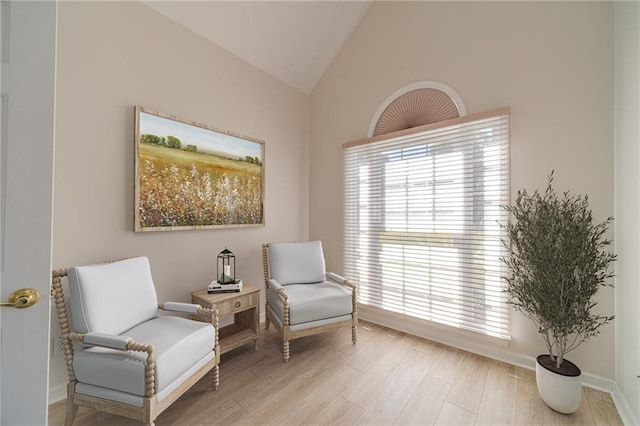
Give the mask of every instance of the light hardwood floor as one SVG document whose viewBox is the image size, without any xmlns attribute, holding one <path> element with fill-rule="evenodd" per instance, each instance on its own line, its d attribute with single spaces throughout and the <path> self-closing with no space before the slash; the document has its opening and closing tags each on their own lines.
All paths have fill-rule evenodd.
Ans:
<svg viewBox="0 0 640 426">
<path fill-rule="evenodd" d="M 205 377 L 157 419 L 156 425 L 211 425 L 256 424 L 301 425 L 393 425 L 510 425 L 514 424 L 559 425 L 623 425 L 609 394 L 583 387 L 583 399 L 578 411 L 572 415 L 562 415 L 548 408 L 537 394 L 534 372 L 372 324 L 361 320 L 358 344 L 352 346 L 350 328 L 291 341 L 291 360 L 286 364 L 282 362 L 279 339 L 273 330 L 263 331 L 260 349 L 256 351 L 249 345 L 223 355 L 220 368 L 220 388 L 216 391 L 210 391 L 211 377 Z M 140 423 L 124 418 L 81 408 L 73 425 L 134 425 Z M 64 425 L 65 401 L 60 401 L 49 408 L 49 425 Z"/>
</svg>

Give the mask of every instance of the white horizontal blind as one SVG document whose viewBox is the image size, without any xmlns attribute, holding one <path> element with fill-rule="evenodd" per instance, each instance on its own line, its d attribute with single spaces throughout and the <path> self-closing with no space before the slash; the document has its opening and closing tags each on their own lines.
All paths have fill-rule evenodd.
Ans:
<svg viewBox="0 0 640 426">
<path fill-rule="evenodd" d="M 509 204 L 509 109 L 450 120 L 444 128 L 430 125 L 428 129 L 382 139 L 377 137 L 363 143 L 349 143 L 344 145 L 345 240 L 344 261 L 346 275 L 359 283 L 359 303 L 502 339 L 510 339 L 509 312 L 501 277 L 505 272 L 499 258 L 506 254 L 500 240 L 506 238 L 498 223 L 505 223 L 509 214 L 500 206 Z"/>
</svg>

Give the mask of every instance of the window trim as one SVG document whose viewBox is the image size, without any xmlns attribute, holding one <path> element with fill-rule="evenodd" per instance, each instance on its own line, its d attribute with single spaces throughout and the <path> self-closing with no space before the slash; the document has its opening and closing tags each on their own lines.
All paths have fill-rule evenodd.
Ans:
<svg viewBox="0 0 640 426">
<path fill-rule="evenodd" d="M 359 139 L 343 143 L 341 149 L 345 149 L 353 147 L 377 142 L 381 140 L 397 138 L 409 135 L 451 126 L 501 115 L 510 114 L 510 106 L 504 107 L 451 119 L 403 130 L 376 136 Z"/>
</svg>

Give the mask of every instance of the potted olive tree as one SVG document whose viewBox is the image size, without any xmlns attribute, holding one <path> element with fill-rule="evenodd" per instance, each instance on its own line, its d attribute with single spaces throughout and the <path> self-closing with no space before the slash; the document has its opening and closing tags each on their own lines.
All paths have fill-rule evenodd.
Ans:
<svg viewBox="0 0 640 426">
<path fill-rule="evenodd" d="M 548 185 L 544 193 L 535 192 L 531 195 L 525 190 L 519 190 L 514 205 L 502 207 L 511 214 L 509 222 L 500 226 L 507 231 L 508 240 L 502 241 L 508 251 L 508 256 L 501 259 L 509 271 L 508 276 L 504 277 L 510 305 L 532 320 L 536 324 L 549 352 L 537 357 L 536 376 L 538 390 L 545 403 L 558 412 L 569 414 L 575 412 L 580 404 L 581 392 L 580 368 L 564 358 L 566 354 L 599 333 L 602 326 L 613 320 L 614 316 L 604 316 L 592 313 L 596 304 L 594 297 L 602 286 L 612 285 L 610 280 L 614 273 L 608 271 L 608 265 L 616 259 L 616 255 L 606 250 L 611 243 L 604 236 L 613 218 L 609 217 L 602 223 L 594 223 L 587 196 L 575 196 L 566 191 L 559 197 L 552 186 L 553 171 L 548 179 Z"/>
</svg>

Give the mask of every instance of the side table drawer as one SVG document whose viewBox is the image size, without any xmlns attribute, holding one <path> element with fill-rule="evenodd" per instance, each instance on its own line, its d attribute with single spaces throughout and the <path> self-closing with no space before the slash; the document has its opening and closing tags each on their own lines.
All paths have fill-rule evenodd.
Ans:
<svg viewBox="0 0 640 426">
<path fill-rule="evenodd" d="M 246 310 L 248 308 L 257 306 L 258 302 L 257 298 L 259 295 L 259 293 L 251 293 L 218 303 L 217 306 L 219 316 L 227 315 Z"/>
</svg>

